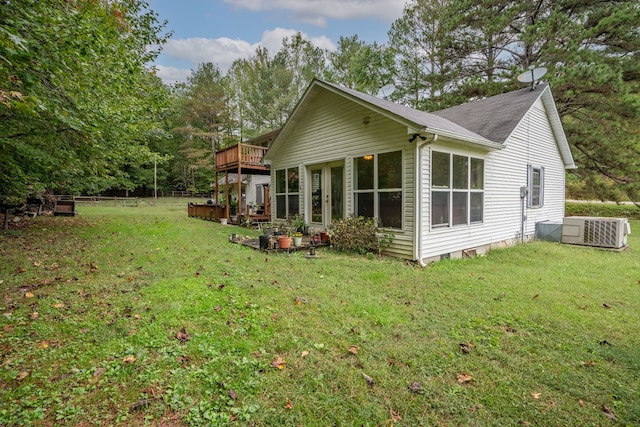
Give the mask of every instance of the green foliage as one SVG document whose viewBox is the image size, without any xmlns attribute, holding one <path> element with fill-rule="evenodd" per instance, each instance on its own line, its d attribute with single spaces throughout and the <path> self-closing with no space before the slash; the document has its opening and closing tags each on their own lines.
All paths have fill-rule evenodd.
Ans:
<svg viewBox="0 0 640 427">
<path fill-rule="evenodd" d="M 565 208 L 565 216 L 586 216 L 603 217 L 626 218 L 632 220 L 640 220 L 640 208 L 631 204 L 595 203 L 591 203 L 567 202 Z"/>
<path fill-rule="evenodd" d="M 388 246 L 393 239 L 392 233 L 379 229 L 377 225 L 377 220 L 373 218 L 351 216 L 331 223 L 331 239 L 333 247 L 340 251 L 353 252 L 362 254 L 367 253 L 378 253 L 381 246 Z"/>
<path fill-rule="evenodd" d="M 357 35 L 349 37 L 340 37 L 336 51 L 327 53 L 328 67 L 325 72 L 325 78 L 330 81 L 361 92 L 376 95 L 382 87 L 394 83 L 394 77 L 396 70 L 393 51 L 385 46 L 374 43 L 370 45 L 359 39 Z"/>
<path fill-rule="evenodd" d="M 640 82 L 639 65 L 640 34 L 637 24 L 640 20 L 640 7 L 637 1 L 629 0 L 595 2 L 588 0 L 575 1 L 483 0 L 428 1 L 414 0 L 406 6 L 402 17 L 393 24 L 389 34 L 392 48 L 396 50 L 400 69 L 396 77 L 400 90 L 393 96 L 416 107 L 431 110 L 465 102 L 470 99 L 498 94 L 517 88 L 516 76 L 530 66 L 545 67 L 549 70 L 544 78 L 551 86 L 578 168 L 574 173 L 594 191 L 602 195 L 620 193 L 635 201 L 640 200 L 640 149 L 638 136 L 640 119 Z"/>
<path fill-rule="evenodd" d="M 25 196 L 25 185 L 29 183 L 56 191 L 75 192 L 95 192 L 111 186 L 129 186 L 130 178 L 126 167 L 148 164 L 151 156 L 148 144 L 157 128 L 159 116 L 166 103 L 166 90 L 158 78 L 152 75 L 146 65 L 157 55 L 157 46 L 163 45 L 162 26 L 142 1 L 72 2 L 17 0 L 3 3 L 0 9 L 0 61 L 0 151 L 0 199 L 19 198 Z"/>
</svg>

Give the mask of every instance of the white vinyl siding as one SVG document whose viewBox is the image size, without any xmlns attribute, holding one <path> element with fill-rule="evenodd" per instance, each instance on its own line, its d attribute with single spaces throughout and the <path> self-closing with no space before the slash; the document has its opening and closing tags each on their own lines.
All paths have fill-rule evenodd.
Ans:
<svg viewBox="0 0 640 427">
<path fill-rule="evenodd" d="M 544 165 L 543 207 L 526 209 L 525 236 L 534 235 L 536 222 L 545 221 L 561 222 L 564 215 L 564 200 L 565 169 L 542 102 L 538 100 L 504 143 L 504 149 L 484 153 L 463 148 L 450 141 L 441 141 L 432 145 L 430 149 L 484 158 L 484 216 L 482 224 L 472 224 L 466 227 L 431 228 L 429 214 L 431 186 L 429 173 L 422 173 L 422 195 L 425 208 L 422 218 L 423 230 L 419 244 L 419 258 L 428 258 L 484 245 L 519 239 L 520 234 L 522 203 L 520 196 L 520 187 L 528 185 L 528 165 Z M 429 150 L 425 149 L 422 153 L 421 167 L 428 172 L 430 167 Z"/>
<path fill-rule="evenodd" d="M 354 159 L 365 155 L 395 151 L 401 151 L 403 176 L 402 189 L 402 228 L 394 231 L 394 239 L 391 247 L 385 250 L 390 254 L 406 258 L 413 258 L 413 231 L 415 204 L 414 177 L 414 146 L 408 142 L 407 128 L 387 118 L 342 97 L 326 91 L 322 91 L 305 105 L 304 111 L 299 111 L 300 120 L 278 147 L 272 158 L 271 170 L 300 166 L 300 171 L 307 170 L 302 166 L 335 161 L 344 161 L 345 195 L 345 215 L 354 214 L 353 196 L 354 186 Z M 300 189 L 301 209 L 306 206 L 304 202 L 308 196 L 305 192 L 306 186 L 301 183 L 304 177 L 302 172 Z M 368 117 L 368 124 L 363 123 L 365 117 Z"/>
</svg>

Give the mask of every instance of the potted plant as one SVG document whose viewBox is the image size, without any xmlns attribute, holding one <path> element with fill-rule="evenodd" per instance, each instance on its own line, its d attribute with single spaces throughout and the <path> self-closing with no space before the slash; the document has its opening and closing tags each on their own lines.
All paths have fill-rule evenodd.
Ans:
<svg viewBox="0 0 640 427">
<path fill-rule="evenodd" d="M 287 217 L 287 224 L 293 233 L 294 232 L 305 233 L 306 229 L 306 223 L 303 215 L 299 214 L 294 214 L 296 215 L 291 215 Z"/>
<path fill-rule="evenodd" d="M 285 235 L 280 235 L 278 238 L 278 245 L 280 249 L 289 249 L 291 244 L 291 239 L 289 236 Z"/>
<path fill-rule="evenodd" d="M 294 246 L 298 247 L 301 246 L 302 240 L 302 236 L 303 236 L 302 232 L 295 232 L 292 234 L 293 242 Z"/>
</svg>

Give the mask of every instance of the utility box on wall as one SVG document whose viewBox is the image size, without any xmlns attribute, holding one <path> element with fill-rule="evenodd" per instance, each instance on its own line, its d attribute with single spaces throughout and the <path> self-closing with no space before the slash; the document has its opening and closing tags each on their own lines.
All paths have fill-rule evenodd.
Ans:
<svg viewBox="0 0 640 427">
<path fill-rule="evenodd" d="M 562 232 L 562 243 L 618 249 L 623 248 L 627 246 L 627 235 L 631 233 L 629 221 L 625 218 L 583 217 L 565 217 L 563 221 Z"/>
</svg>

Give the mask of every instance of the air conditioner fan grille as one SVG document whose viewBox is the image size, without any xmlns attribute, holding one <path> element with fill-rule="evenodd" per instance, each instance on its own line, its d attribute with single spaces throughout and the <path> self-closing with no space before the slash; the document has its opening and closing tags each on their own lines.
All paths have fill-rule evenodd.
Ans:
<svg viewBox="0 0 640 427">
<path fill-rule="evenodd" d="M 617 243 L 616 239 L 618 228 L 618 222 L 614 221 L 600 220 L 586 220 L 584 224 L 584 242 L 591 245 L 607 247 L 615 247 Z"/>
</svg>

